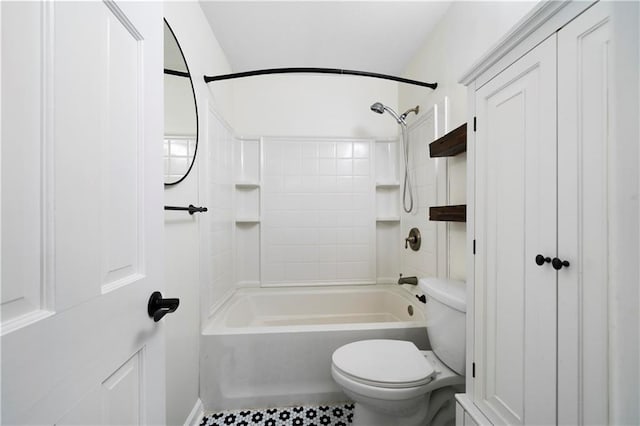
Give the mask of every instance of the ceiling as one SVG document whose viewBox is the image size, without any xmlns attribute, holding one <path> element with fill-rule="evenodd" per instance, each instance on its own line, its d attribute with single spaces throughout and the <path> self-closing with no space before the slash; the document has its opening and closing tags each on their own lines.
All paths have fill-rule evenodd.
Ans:
<svg viewBox="0 0 640 426">
<path fill-rule="evenodd" d="M 400 75 L 449 6 L 452 1 L 214 1 L 200 0 L 202 8 L 216 37 L 224 50 L 234 72 L 268 68 L 291 67 L 321 67 L 349 69 L 395 75 Z"/>
</svg>

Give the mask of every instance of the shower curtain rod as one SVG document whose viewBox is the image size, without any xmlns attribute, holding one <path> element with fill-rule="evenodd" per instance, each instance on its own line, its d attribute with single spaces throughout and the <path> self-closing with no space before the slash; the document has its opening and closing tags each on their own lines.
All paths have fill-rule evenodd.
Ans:
<svg viewBox="0 0 640 426">
<path fill-rule="evenodd" d="M 362 71 L 338 69 L 334 68 L 322 68 L 298 67 L 296 68 L 275 68 L 258 70 L 235 73 L 213 76 L 204 76 L 204 81 L 207 83 L 214 81 L 219 81 L 260 75 L 294 73 L 312 73 L 329 74 L 352 75 L 370 77 L 396 81 L 399 82 L 414 85 L 430 88 L 435 90 L 437 87 L 437 83 L 430 83 L 413 80 L 400 77 L 382 74 Z"/>
</svg>

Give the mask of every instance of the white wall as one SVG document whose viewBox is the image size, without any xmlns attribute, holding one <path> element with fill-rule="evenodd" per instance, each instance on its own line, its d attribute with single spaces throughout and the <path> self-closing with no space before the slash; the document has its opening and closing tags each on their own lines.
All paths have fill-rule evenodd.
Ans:
<svg viewBox="0 0 640 426">
<path fill-rule="evenodd" d="M 322 137 L 395 138 L 398 132 L 397 123 L 389 116 L 382 117 L 371 111 L 370 107 L 374 102 L 379 101 L 397 110 L 397 83 L 378 79 L 349 76 L 338 76 L 289 74 L 252 77 L 234 80 L 234 113 L 236 120 L 232 123 L 237 134 L 244 136 L 305 136 Z"/>
<path fill-rule="evenodd" d="M 164 320 L 167 348 L 166 352 L 167 398 L 166 402 L 167 425 L 183 424 L 199 398 L 199 347 L 200 323 L 199 222 L 207 219 L 206 215 L 190 215 L 184 212 L 167 212 L 165 216 L 165 261 L 166 284 L 162 294 L 166 297 L 177 297 L 181 300 L 179 309 Z M 164 2 L 165 17 L 172 28 L 182 49 L 194 81 L 199 117 L 200 144 L 196 164 L 188 177 L 178 185 L 165 188 L 165 205 L 200 205 L 202 198 L 199 188 L 199 173 L 206 141 L 202 136 L 206 131 L 206 105 L 211 101 L 227 120 L 232 120 L 232 94 L 230 84 L 208 88 L 201 77 L 205 74 L 230 72 L 230 67 L 197 2 Z"/>
<path fill-rule="evenodd" d="M 438 164 L 436 160 L 429 158 L 428 144 L 434 140 L 438 119 L 435 107 L 423 106 L 417 116 L 412 114 L 407 118 L 408 124 L 409 158 L 409 174 L 413 189 L 414 205 L 411 213 L 407 213 L 400 207 L 401 225 L 400 238 L 398 242 L 401 249 L 401 273 L 406 277 L 414 276 L 421 277 L 446 277 L 446 271 L 438 271 L 438 230 L 445 224 L 428 221 L 429 206 L 438 205 L 437 168 Z M 408 238 L 411 228 L 416 228 L 420 231 L 421 239 L 421 245 L 418 251 L 414 251 L 410 247 L 405 249 L 404 238 Z M 400 175 L 400 183 L 402 186 L 404 175 Z M 403 186 L 398 189 L 402 198 Z M 407 196 L 407 208 L 410 202 Z"/>
<path fill-rule="evenodd" d="M 402 75 L 409 78 L 438 83 L 438 88 L 434 91 L 407 85 L 400 85 L 399 92 L 400 111 L 418 104 L 425 109 L 449 97 L 448 132 L 467 121 L 467 101 L 466 88 L 457 82 L 458 78 L 533 7 L 534 2 L 454 2 Z M 449 247 L 450 277 L 458 279 L 465 279 L 465 243 L 466 236 L 464 224 L 450 223 Z M 466 204 L 466 154 L 461 154 L 448 160 L 449 182 L 449 204 Z"/>
</svg>

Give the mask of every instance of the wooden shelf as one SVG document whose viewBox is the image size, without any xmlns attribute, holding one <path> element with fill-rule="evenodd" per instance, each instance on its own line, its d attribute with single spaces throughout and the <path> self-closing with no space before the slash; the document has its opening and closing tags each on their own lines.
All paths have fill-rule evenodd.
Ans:
<svg viewBox="0 0 640 426">
<path fill-rule="evenodd" d="M 429 207 L 429 221 L 439 221 L 462 222 L 466 222 L 466 204 L 464 205 L 441 206 L 435 207 Z"/>
<path fill-rule="evenodd" d="M 464 152 L 466 152 L 467 142 L 467 125 L 465 122 L 464 124 L 448 133 L 430 144 L 429 143 L 430 157 L 445 157 L 454 156 Z"/>
</svg>

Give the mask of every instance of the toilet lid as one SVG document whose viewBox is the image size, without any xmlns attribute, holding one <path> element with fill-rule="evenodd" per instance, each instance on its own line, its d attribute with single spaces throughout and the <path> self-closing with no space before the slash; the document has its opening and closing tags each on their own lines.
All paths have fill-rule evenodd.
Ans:
<svg viewBox="0 0 640 426">
<path fill-rule="evenodd" d="M 366 340 L 352 343 L 342 346 L 333 353 L 332 359 L 334 367 L 351 378 L 360 382 L 382 387 L 409 387 L 418 386 L 430 382 L 434 373 L 433 367 L 412 342 L 396 340 Z"/>
</svg>

